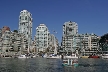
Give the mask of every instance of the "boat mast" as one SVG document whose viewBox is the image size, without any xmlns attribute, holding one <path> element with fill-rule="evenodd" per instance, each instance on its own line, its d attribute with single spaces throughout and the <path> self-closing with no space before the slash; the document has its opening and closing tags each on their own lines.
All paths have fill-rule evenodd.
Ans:
<svg viewBox="0 0 108 72">
<path fill-rule="evenodd" d="M 55 49 L 54 50 L 54 54 L 57 54 L 56 42 L 55 35 L 54 37 L 54 43 Z"/>
<path fill-rule="evenodd" d="M 54 43 L 55 49 L 54 50 L 54 54 L 57 54 L 57 49 L 56 42 L 56 38 L 54 34 Z M 54 31 L 52 32 L 56 33 L 58 32 Z"/>
</svg>

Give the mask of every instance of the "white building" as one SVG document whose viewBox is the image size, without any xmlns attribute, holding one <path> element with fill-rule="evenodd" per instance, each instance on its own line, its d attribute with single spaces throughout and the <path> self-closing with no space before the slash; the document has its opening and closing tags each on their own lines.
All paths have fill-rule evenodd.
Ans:
<svg viewBox="0 0 108 72">
<path fill-rule="evenodd" d="M 32 14 L 26 10 L 24 10 L 20 12 L 19 21 L 19 27 L 18 31 L 19 33 L 23 33 L 27 38 L 28 40 L 28 47 L 30 47 L 32 40 L 32 22 L 33 22 L 32 18 Z"/>
<path fill-rule="evenodd" d="M 74 51 L 75 49 L 74 50 L 72 45 L 74 43 L 74 46 L 75 46 L 75 42 L 74 42 L 74 36 L 76 36 L 78 34 L 78 26 L 76 22 L 69 21 L 64 23 L 64 25 L 63 25 L 62 48 L 63 48 L 63 50 L 64 50 L 68 52 L 68 51 L 71 51 L 71 52 Z M 75 48 L 75 47 L 74 48 Z"/>
<path fill-rule="evenodd" d="M 49 46 L 51 51 L 54 51 L 55 47 L 57 51 L 58 50 L 59 44 L 57 38 L 52 34 L 50 34 L 49 39 Z"/>
<path fill-rule="evenodd" d="M 36 36 L 35 34 L 36 38 L 36 47 L 38 50 L 39 51 L 45 51 L 49 46 L 49 35 L 50 33 L 46 25 L 44 24 L 40 24 L 36 29 Z"/>
</svg>

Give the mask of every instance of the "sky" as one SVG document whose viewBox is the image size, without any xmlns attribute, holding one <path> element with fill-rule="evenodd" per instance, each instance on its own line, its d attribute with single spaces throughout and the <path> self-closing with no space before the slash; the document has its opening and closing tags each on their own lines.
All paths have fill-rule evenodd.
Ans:
<svg viewBox="0 0 108 72">
<path fill-rule="evenodd" d="M 63 28 L 62 27 L 64 23 L 64 22 L 71 21 L 76 22 L 78 25 L 78 32 L 79 34 L 84 33 L 94 33 L 100 36 L 108 32 L 108 0 L 0 0 L 0 28 L 2 28 L 4 26 L 9 26 L 12 31 L 16 29 L 18 29 L 19 17 L 20 11 L 24 10 L 28 10 L 32 15 L 33 21 L 33 32 L 32 37 L 33 35 L 33 38 L 36 33 L 36 27 L 39 26 L 40 23 L 44 23 L 48 28 L 50 32 L 51 33 L 55 35 L 58 39 L 60 43 L 61 41 L 63 32 Z M 54 30 L 58 33 L 57 34 L 53 33 L 53 29 Z"/>
</svg>

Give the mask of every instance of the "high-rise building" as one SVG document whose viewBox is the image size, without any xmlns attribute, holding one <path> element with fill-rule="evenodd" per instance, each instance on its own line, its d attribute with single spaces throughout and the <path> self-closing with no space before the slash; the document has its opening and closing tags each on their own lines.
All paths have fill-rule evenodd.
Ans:
<svg viewBox="0 0 108 72">
<path fill-rule="evenodd" d="M 36 29 L 36 36 L 35 34 L 36 38 L 36 47 L 38 50 L 39 51 L 44 51 L 48 48 L 49 44 L 49 35 L 50 33 L 46 25 L 44 24 L 40 24 Z"/>
<path fill-rule="evenodd" d="M 65 22 L 63 26 L 63 31 L 62 42 L 62 46 L 63 50 L 67 51 L 71 51 L 71 52 L 75 50 L 74 48 L 73 50 L 72 44 L 74 36 L 78 34 L 78 26 L 76 22 L 68 21 L 70 22 Z M 74 41 L 74 43 L 75 43 L 75 42 Z"/>
<path fill-rule="evenodd" d="M 32 22 L 33 22 L 32 18 L 32 14 L 26 10 L 24 10 L 20 12 L 19 21 L 19 27 L 18 31 L 19 33 L 23 33 L 26 37 L 28 40 L 28 48 L 31 44 L 32 40 Z"/>
</svg>

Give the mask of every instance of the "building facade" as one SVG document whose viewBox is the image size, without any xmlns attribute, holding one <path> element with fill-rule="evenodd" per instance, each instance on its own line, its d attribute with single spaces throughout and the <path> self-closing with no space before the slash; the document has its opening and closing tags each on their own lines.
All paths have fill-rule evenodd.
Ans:
<svg viewBox="0 0 108 72">
<path fill-rule="evenodd" d="M 7 30 L 3 33 L 2 38 L 2 53 L 6 53 L 5 54 L 9 52 L 10 44 L 11 44 L 10 39 L 10 33 L 12 33 L 8 30 Z"/>
<path fill-rule="evenodd" d="M 89 50 L 96 51 L 98 48 L 98 35 L 97 35 L 93 33 L 90 34 L 88 33 L 84 34 L 80 34 L 79 36 L 79 40 L 81 37 L 82 40 L 81 41 L 83 44 L 83 48 L 88 51 Z"/>
<path fill-rule="evenodd" d="M 36 47 L 38 50 L 39 51 L 45 51 L 47 47 L 48 49 L 49 45 L 49 37 L 50 33 L 46 25 L 44 24 L 40 24 L 36 29 L 36 36 L 35 34 L 36 38 Z"/>
<path fill-rule="evenodd" d="M 2 36 L 2 29 L 0 29 L 0 39 Z"/>
<path fill-rule="evenodd" d="M 70 21 L 66 22 L 65 22 L 63 26 L 63 36 L 67 36 L 74 35 L 78 34 L 78 27 L 77 23 Z"/>
<path fill-rule="evenodd" d="M 32 42 L 32 25 L 33 19 L 32 18 L 32 14 L 26 10 L 24 10 L 20 12 L 19 21 L 19 26 L 18 33 L 21 33 L 25 35 L 28 40 L 28 48 L 29 48 Z"/>
<path fill-rule="evenodd" d="M 73 40 L 74 36 L 76 36 L 78 33 L 78 27 L 77 23 L 70 21 L 69 22 L 65 22 L 63 26 L 63 30 L 62 43 L 62 49 L 65 51 L 70 51 L 72 52 L 76 49 L 73 49 L 72 44 L 73 44 Z"/>
<path fill-rule="evenodd" d="M 4 26 L 2 29 L 2 34 L 6 31 L 10 31 L 10 28 L 8 26 Z"/>
<path fill-rule="evenodd" d="M 26 51 L 27 53 L 28 49 L 27 51 L 28 47 L 28 38 L 27 40 L 26 36 L 23 36 L 25 35 L 20 33 L 9 31 L 10 30 L 6 30 L 2 35 L 2 37 L 0 39 L 0 52 L 5 55 L 7 55 L 12 54 L 10 55 L 14 54 L 13 55 L 16 53 L 19 53 L 20 54 L 25 52 Z"/>
<path fill-rule="evenodd" d="M 58 39 L 52 34 L 50 34 L 49 39 L 49 45 L 50 51 L 53 51 L 54 52 L 55 47 L 57 51 L 59 46 Z"/>
<path fill-rule="evenodd" d="M 17 52 L 21 53 L 28 52 L 28 40 L 24 34 L 15 32 L 11 32 L 11 37 L 10 35 L 11 39 L 10 37 L 11 41 L 10 39 L 11 43 L 10 47 L 11 45 L 10 50 L 10 51 Z"/>
</svg>

